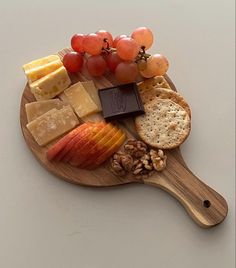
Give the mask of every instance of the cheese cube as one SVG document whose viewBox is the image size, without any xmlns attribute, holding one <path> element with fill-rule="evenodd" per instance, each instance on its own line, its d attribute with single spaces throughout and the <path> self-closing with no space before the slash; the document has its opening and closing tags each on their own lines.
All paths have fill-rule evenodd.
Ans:
<svg viewBox="0 0 236 268">
<path fill-rule="evenodd" d="M 36 60 L 33 61 L 22 66 L 27 77 L 29 83 L 31 83 L 35 81 L 52 72 L 62 66 L 62 61 L 61 61 L 59 56 L 57 55 L 52 55 Z"/>
<path fill-rule="evenodd" d="M 53 98 L 67 88 L 71 83 L 71 81 L 66 70 L 62 65 L 61 67 L 47 75 L 34 82 L 30 85 L 31 90 L 37 100 L 44 100 Z"/>
<path fill-rule="evenodd" d="M 93 122 L 104 121 L 104 119 L 101 113 L 99 112 L 97 113 L 90 114 L 82 117 L 83 121 L 88 122 Z M 68 98 L 63 91 L 58 97 L 62 100 L 62 102 L 68 105 L 70 104 Z M 86 82 L 81 82 L 84 86 L 84 83 L 88 83 Z"/>
<path fill-rule="evenodd" d="M 93 81 L 91 80 L 89 81 L 81 82 L 84 87 L 97 106 L 100 112 L 101 110 L 102 112 L 102 109 L 99 96 L 98 95 L 98 90 L 95 86 Z"/>
<path fill-rule="evenodd" d="M 98 111 L 100 111 L 102 110 L 100 100 L 98 94 L 98 90 L 95 86 L 92 80 L 88 81 L 81 82 L 81 83 L 85 89 L 97 106 L 98 107 Z M 69 102 L 68 98 L 63 91 L 58 97 L 65 103 L 69 104 Z"/>
<path fill-rule="evenodd" d="M 74 109 L 77 115 L 82 118 L 82 117 L 99 111 L 99 109 L 98 107 L 87 92 L 81 83 L 82 82 L 79 82 L 66 89 L 64 92 L 70 104 Z"/>
<path fill-rule="evenodd" d="M 72 129 L 79 123 L 78 119 L 74 113 L 74 112 L 70 106 L 64 106 L 63 108 L 59 110 L 55 109 L 55 108 L 49 111 L 27 124 L 27 128 L 31 133 L 37 143 L 42 146 L 45 145 L 58 137 Z"/>
<path fill-rule="evenodd" d="M 49 99 L 51 100 L 46 100 L 34 102 L 28 103 L 25 106 L 28 123 L 32 121 L 43 114 L 54 108 L 59 109 L 60 109 L 65 105 L 61 100 L 57 99 Z"/>
</svg>

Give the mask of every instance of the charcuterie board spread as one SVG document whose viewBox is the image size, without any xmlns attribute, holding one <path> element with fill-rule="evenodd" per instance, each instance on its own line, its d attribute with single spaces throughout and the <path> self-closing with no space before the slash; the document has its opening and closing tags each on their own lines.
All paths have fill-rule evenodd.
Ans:
<svg viewBox="0 0 236 268">
<path fill-rule="evenodd" d="M 191 217 L 201 226 L 206 228 L 214 226 L 223 221 L 227 214 L 227 204 L 223 197 L 201 181 L 187 167 L 181 155 L 179 147 L 189 135 L 191 127 L 191 110 L 186 100 L 177 91 L 173 83 L 166 74 L 169 64 L 165 56 L 158 54 L 151 55 L 146 52 L 153 43 L 153 35 L 150 29 L 141 26 L 135 30 L 130 37 L 120 35 L 114 39 L 110 33 L 104 30 L 89 35 L 77 34 L 71 38 L 71 48 L 64 49 L 55 54 L 32 61 L 22 66 L 28 81 L 22 96 L 20 118 L 22 131 L 27 144 L 35 156 L 45 168 L 57 176 L 71 183 L 92 186 L 111 186 L 134 182 L 144 183 L 162 188 L 178 199 L 183 205 Z"/>
</svg>

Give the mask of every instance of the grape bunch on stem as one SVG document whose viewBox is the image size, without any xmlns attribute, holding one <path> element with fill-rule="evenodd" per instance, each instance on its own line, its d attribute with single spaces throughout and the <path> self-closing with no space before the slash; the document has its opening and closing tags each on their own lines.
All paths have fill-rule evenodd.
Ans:
<svg viewBox="0 0 236 268">
<path fill-rule="evenodd" d="M 117 80 L 121 83 L 127 83 L 135 81 L 139 74 L 145 78 L 149 78 L 163 75 L 167 72 L 169 65 L 167 58 L 160 54 L 149 55 L 145 52 L 153 45 L 153 35 L 150 29 L 146 27 L 139 27 L 133 31 L 130 37 L 126 35 L 120 35 L 113 39 L 112 35 L 108 31 L 102 30 L 92 33 L 86 35 L 82 34 L 75 34 L 71 39 L 71 46 L 74 51 L 66 53 L 63 59 L 63 64 L 68 71 L 73 73 L 81 71 L 81 70 L 85 61 L 87 69 L 91 76 L 98 77 L 104 75 L 108 70 L 112 73 L 114 73 Z M 85 53 L 88 54 L 87 58 L 84 57 Z"/>
</svg>

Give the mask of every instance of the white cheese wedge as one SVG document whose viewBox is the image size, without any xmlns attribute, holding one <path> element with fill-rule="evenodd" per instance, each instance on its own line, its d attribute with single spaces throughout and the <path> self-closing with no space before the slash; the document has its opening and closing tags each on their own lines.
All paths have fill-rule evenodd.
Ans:
<svg viewBox="0 0 236 268">
<path fill-rule="evenodd" d="M 98 111 L 102 111 L 100 100 L 98 94 L 98 90 L 95 86 L 93 81 L 91 80 L 92 81 L 87 81 L 81 82 L 81 83 L 85 89 L 97 106 L 98 107 Z M 58 97 L 65 103 L 69 104 L 68 98 L 63 91 Z"/>
<path fill-rule="evenodd" d="M 82 118 L 84 122 L 95 122 L 104 121 L 104 119 L 101 113 L 102 112 L 97 112 L 99 113 L 94 113 L 87 115 Z M 65 105 L 70 105 L 68 98 L 63 91 L 58 97 L 62 100 Z M 84 85 L 84 82 L 81 83 Z"/>
<path fill-rule="evenodd" d="M 27 127 L 37 143 L 41 146 L 48 144 L 50 142 L 65 133 L 74 128 L 79 122 L 73 110 L 70 106 L 64 106 L 61 110 L 55 109 L 55 108 L 49 111 L 27 124 Z"/>
<path fill-rule="evenodd" d="M 41 78 L 57 69 L 63 65 L 58 55 L 49 55 L 49 56 L 32 61 L 31 62 L 24 65 L 23 64 L 23 69 L 27 77 L 29 83 L 31 83 Z"/>
<path fill-rule="evenodd" d="M 34 82 L 30 85 L 31 90 L 37 100 L 44 100 L 53 98 L 59 94 L 68 87 L 71 83 L 71 81 L 66 70 L 62 65 L 61 67 L 47 75 Z"/>
<path fill-rule="evenodd" d="M 95 86 L 94 82 L 91 80 L 89 81 L 81 82 L 84 87 L 85 88 L 87 92 L 96 104 L 98 106 L 99 110 L 99 111 L 103 111 L 102 110 L 100 99 L 98 95 L 98 90 Z"/>
<path fill-rule="evenodd" d="M 77 115 L 81 118 L 90 114 L 95 113 L 99 111 L 99 108 L 87 92 L 80 81 L 65 90 L 64 93 L 68 100 L 68 101 L 70 104 L 74 109 Z"/>
<path fill-rule="evenodd" d="M 27 118 L 28 122 L 30 122 L 37 118 L 43 114 L 49 111 L 54 108 L 59 109 L 64 108 L 62 107 L 66 104 L 59 99 L 49 99 L 51 100 L 46 100 L 34 102 L 28 103 L 25 106 Z"/>
</svg>

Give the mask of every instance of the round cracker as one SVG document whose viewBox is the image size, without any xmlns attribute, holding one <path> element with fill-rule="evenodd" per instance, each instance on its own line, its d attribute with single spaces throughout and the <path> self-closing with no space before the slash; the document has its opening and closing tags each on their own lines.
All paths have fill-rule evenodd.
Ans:
<svg viewBox="0 0 236 268">
<path fill-rule="evenodd" d="M 190 108 L 188 104 L 182 96 L 178 93 L 172 90 L 164 88 L 159 88 L 155 87 L 149 90 L 143 91 L 140 92 L 140 96 L 143 103 L 144 104 L 148 103 L 152 101 L 156 98 L 163 99 L 168 99 L 176 103 L 185 109 L 189 116 L 190 118 L 191 116 L 191 112 Z"/>
<path fill-rule="evenodd" d="M 140 93 L 148 91 L 153 89 L 154 88 L 166 88 L 171 90 L 171 88 L 163 76 L 155 76 L 155 77 L 148 79 L 138 84 L 139 91 Z"/>
<path fill-rule="evenodd" d="M 171 149 L 177 147 L 184 142 L 184 141 L 188 136 L 190 132 L 191 127 L 190 118 L 188 114 L 181 106 L 174 102 L 170 100 L 162 99 L 155 98 L 154 100 L 144 105 L 145 113 L 146 114 L 136 117 L 135 121 L 136 129 L 139 135 L 143 141 L 152 146 L 156 148 L 165 149 Z"/>
</svg>

